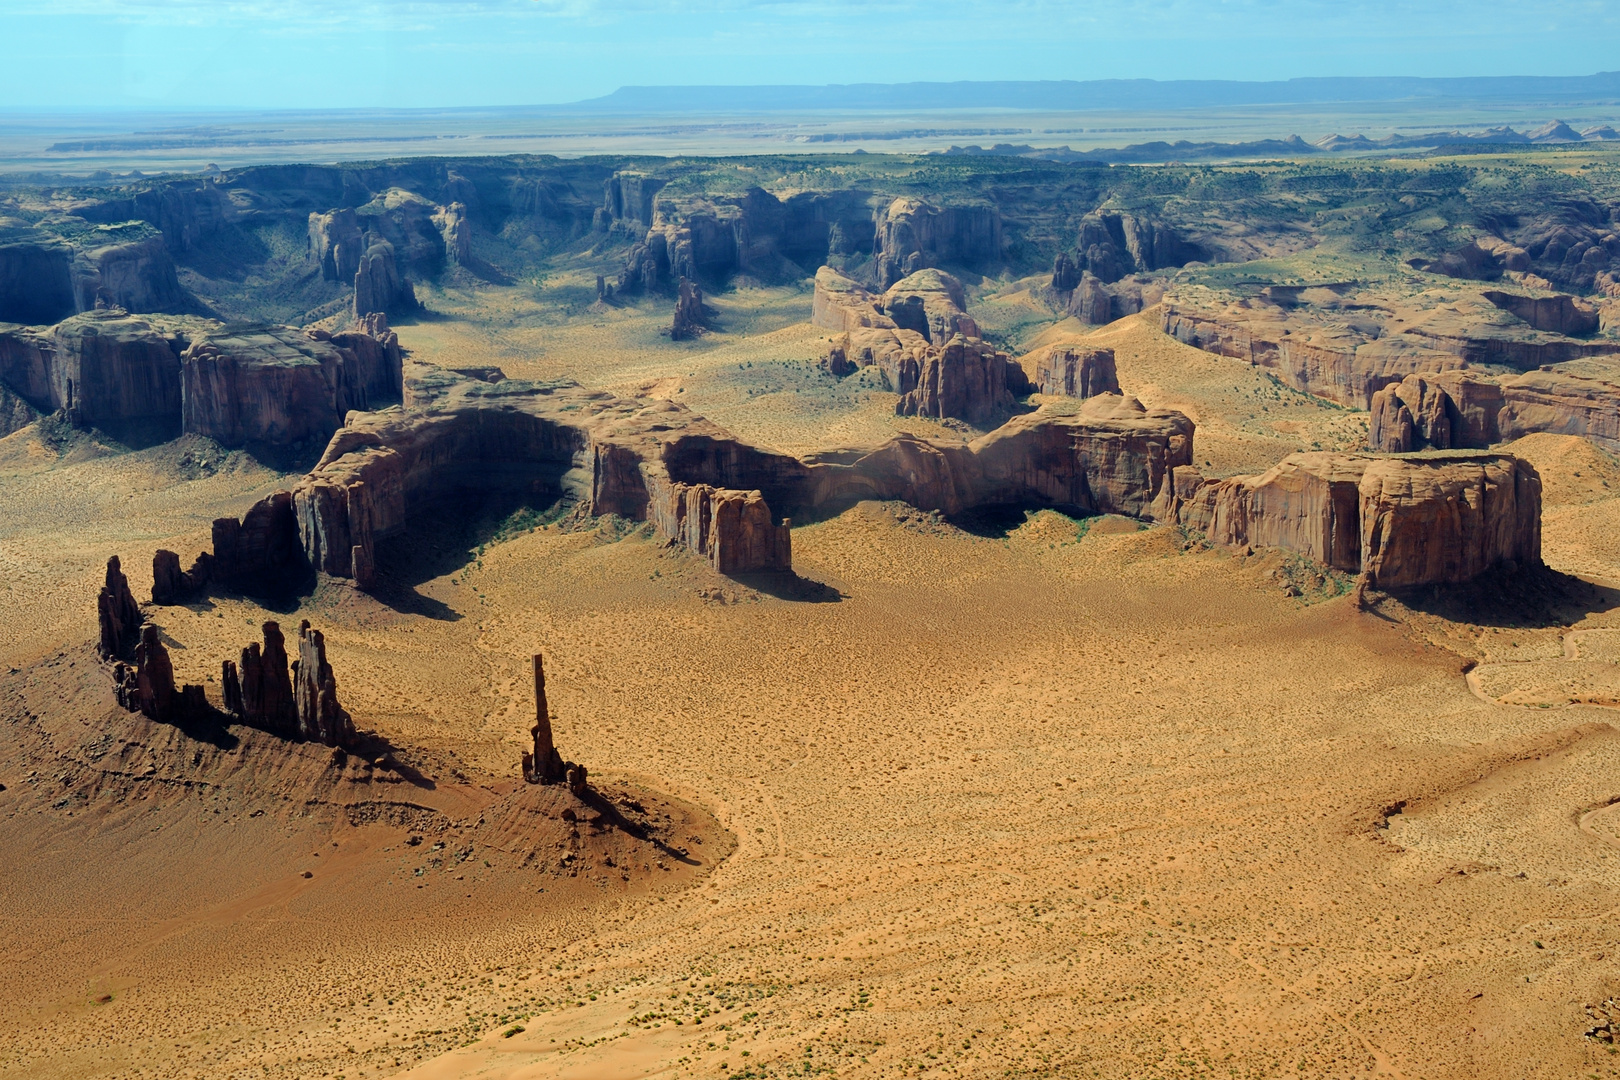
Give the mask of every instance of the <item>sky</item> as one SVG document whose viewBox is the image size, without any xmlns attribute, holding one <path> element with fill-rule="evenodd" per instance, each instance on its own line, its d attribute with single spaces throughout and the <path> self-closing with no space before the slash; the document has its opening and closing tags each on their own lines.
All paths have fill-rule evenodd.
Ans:
<svg viewBox="0 0 1620 1080">
<path fill-rule="evenodd" d="M 1620 0 L 1003 0 L 993 3 L 941 0 L 351 0 L 0 0 L 0 109 L 413 108 L 540 105 L 588 99 L 627 85 L 796 84 L 1024 79 L 1175 78 L 1281 79 L 1317 75 L 1580 75 L 1620 68 Z"/>
</svg>

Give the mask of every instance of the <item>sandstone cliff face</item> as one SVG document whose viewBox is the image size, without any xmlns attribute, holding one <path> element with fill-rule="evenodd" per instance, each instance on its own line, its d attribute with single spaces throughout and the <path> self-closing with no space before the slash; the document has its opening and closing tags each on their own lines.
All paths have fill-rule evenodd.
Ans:
<svg viewBox="0 0 1620 1080">
<path fill-rule="evenodd" d="M 1498 308 L 1509 312 L 1524 321 L 1537 330 L 1569 336 L 1582 336 L 1594 333 L 1599 329 L 1599 315 L 1595 306 L 1572 296 L 1560 295 L 1540 298 L 1494 290 L 1485 290 L 1481 295 Z"/>
<path fill-rule="evenodd" d="M 1167 224 L 1131 214 L 1111 211 L 1093 211 L 1082 219 L 1076 243 L 1076 256 L 1069 265 L 1078 270 L 1091 273 L 1103 284 L 1116 282 L 1128 274 L 1181 266 L 1206 257 L 1204 250 Z"/>
<path fill-rule="evenodd" d="M 717 572 L 728 575 L 755 571 L 787 571 L 791 569 L 791 530 L 788 521 L 777 522 L 760 492 L 718 488 L 705 484 L 655 484 L 650 505 L 650 516 L 659 534 L 697 554 L 706 556 Z"/>
<path fill-rule="evenodd" d="M 471 238 L 471 224 L 466 206 L 460 202 L 453 202 L 446 206 L 437 208 L 431 217 L 443 240 L 446 258 L 454 265 L 465 266 L 470 264 L 472 259 Z"/>
<path fill-rule="evenodd" d="M 1535 565 L 1541 562 L 1541 487 L 1539 475 L 1529 463 L 1504 454 L 1430 459 L 1386 458 L 1370 463 L 1359 484 L 1363 567 L 1372 583 L 1383 588 L 1469 581 L 1497 564 Z"/>
<path fill-rule="evenodd" d="M 170 438 L 177 432 L 181 398 L 179 352 L 186 340 L 181 332 L 114 310 L 87 312 L 62 322 L 51 330 L 51 356 L 49 361 L 50 407 L 66 410 L 81 423 L 113 428 L 134 425 L 149 426 Z"/>
<path fill-rule="evenodd" d="M 1310 453 L 1292 455 L 1264 474 L 1204 483 L 1192 469 L 1178 470 L 1175 483 L 1180 521 L 1221 544 L 1274 546 L 1307 554 L 1321 563 L 1350 572 L 1365 572 L 1370 583 L 1387 590 L 1425 584 L 1466 582 L 1500 563 L 1527 565 L 1540 562 L 1540 479 L 1529 464 L 1507 455 L 1455 452 L 1420 456 L 1378 457 L 1352 454 Z"/>
<path fill-rule="evenodd" d="M 385 314 L 378 312 L 362 317 L 357 328 L 328 335 L 323 331 L 306 331 L 316 341 L 329 340 L 342 351 L 352 355 L 352 361 L 356 366 L 356 379 L 363 390 L 370 407 L 376 408 L 380 402 L 403 399 L 403 353 L 396 333 L 389 328 Z"/>
<path fill-rule="evenodd" d="M 122 308 L 134 312 L 187 312 L 199 306 L 179 282 L 175 265 L 162 237 L 155 235 L 142 240 L 108 245 L 89 250 L 85 255 L 89 272 L 81 282 L 80 310 L 89 310 L 98 306 Z"/>
<path fill-rule="evenodd" d="M 326 658 L 324 637 L 319 630 L 312 629 L 308 620 L 302 620 L 299 634 L 299 659 L 293 664 L 295 705 L 298 719 L 298 734 L 303 739 L 337 747 L 351 747 L 357 739 L 351 717 L 338 703 L 336 679 Z"/>
<path fill-rule="evenodd" d="M 212 575 L 213 556 L 207 553 L 200 553 L 189 570 L 182 570 L 179 556 L 171 551 L 159 549 L 154 553 L 152 603 L 159 605 L 183 604 L 205 595 Z"/>
<path fill-rule="evenodd" d="M 985 264 L 999 260 L 1004 248 L 1001 214 L 992 206 L 966 206 L 936 207 L 915 198 L 898 197 L 877 214 L 874 268 L 878 283 L 885 289 L 919 270 L 944 263 Z"/>
<path fill-rule="evenodd" d="M 365 248 L 357 216 L 353 208 L 342 208 L 323 213 L 310 213 L 308 220 L 309 248 L 310 255 L 320 266 L 323 279 L 341 283 L 351 282 L 359 269 Z"/>
<path fill-rule="evenodd" d="M 354 355 L 289 327 L 223 328 L 200 336 L 181 357 L 183 383 L 182 408 L 184 430 L 214 438 L 226 446 L 239 446 L 251 442 L 287 444 L 311 438 L 325 439 L 341 425 L 348 410 L 368 407 L 367 379 Z"/>
<path fill-rule="evenodd" d="M 1101 394 L 1120 394 L 1114 354 L 1111 349 L 1079 345 L 1052 345 L 1034 356 L 1034 387 L 1038 393 L 1087 399 Z"/>
<path fill-rule="evenodd" d="M 240 593 L 264 596 L 281 595 L 294 589 L 308 575 L 310 564 L 301 545 L 293 495 L 289 492 L 275 492 L 251 506 L 241 519 L 226 517 L 215 520 L 212 525 L 213 579 L 225 588 Z"/>
<path fill-rule="evenodd" d="M 829 266 L 824 265 L 816 272 L 812 306 L 811 321 L 814 325 L 840 333 L 865 328 L 896 329 L 895 322 L 882 312 L 879 299 L 857 282 Z"/>
<path fill-rule="evenodd" d="M 354 280 L 355 295 L 354 314 L 359 319 L 376 312 L 394 316 L 408 314 L 419 307 L 412 287 L 402 274 L 396 262 L 394 245 L 385 240 L 373 240 L 360 257 Z"/>
<path fill-rule="evenodd" d="M 982 425 L 995 421 L 1016 409 L 1015 394 L 1028 394 L 1030 386 L 1022 368 L 1010 356 L 979 340 L 971 340 L 957 335 L 940 346 L 927 348 L 919 359 L 914 388 L 903 393 L 896 405 L 896 414 L 936 417 L 951 417 Z"/>
<path fill-rule="evenodd" d="M 965 292 L 960 282 L 953 276 L 936 269 L 929 268 L 917 271 L 898 281 L 887 290 L 879 303 L 882 311 L 896 328 L 914 331 L 931 343 L 942 343 L 959 334 L 969 338 L 980 338 L 979 326 L 966 313 Z"/>
<path fill-rule="evenodd" d="M 1161 329 L 1188 345 L 1267 368 L 1288 386 L 1356 408 L 1369 409 L 1375 392 L 1412 374 L 1432 375 L 1480 364 L 1498 365 L 1521 370 L 1616 352 L 1612 343 L 1579 341 L 1540 331 L 1481 299 L 1458 299 L 1448 294 L 1434 304 L 1424 297 L 1369 313 L 1377 305 L 1356 297 L 1338 297 L 1323 288 L 1310 306 L 1291 293 L 1280 292 L 1270 301 L 1247 301 L 1223 307 L 1172 297 L 1161 305 Z"/>
<path fill-rule="evenodd" d="M 34 324 L 50 324 L 74 314 L 77 310 L 72 269 L 73 251 L 67 244 L 54 238 L 41 235 L 0 236 L 0 321 Z"/>
<path fill-rule="evenodd" d="M 1510 440 L 1538 432 L 1584 436 L 1611 453 L 1620 453 L 1620 373 L 1613 364 L 1591 364 L 1569 369 L 1538 370 L 1499 381 L 1501 407 L 1496 416 L 1496 430 L 1501 440 Z"/>
<path fill-rule="evenodd" d="M 236 706 L 236 714 L 244 724 L 288 738 L 296 738 L 301 733 L 298 706 L 295 698 L 284 637 L 277 621 L 267 621 L 262 625 L 263 645 L 255 641 L 242 650 L 239 673 L 227 660 L 224 672 L 226 704 Z"/>
</svg>

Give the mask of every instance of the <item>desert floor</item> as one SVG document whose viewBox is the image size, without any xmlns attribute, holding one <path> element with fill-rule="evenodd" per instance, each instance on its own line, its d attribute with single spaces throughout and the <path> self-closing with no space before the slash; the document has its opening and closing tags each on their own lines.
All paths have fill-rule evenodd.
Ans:
<svg viewBox="0 0 1620 1080">
<path fill-rule="evenodd" d="M 1273 552 L 1240 556 L 1122 518 L 1074 520 L 1050 511 L 958 523 L 876 502 L 793 531 L 798 587 L 730 581 L 617 522 L 502 529 L 505 507 L 475 508 L 392 543 L 377 597 L 329 584 L 285 611 L 230 597 L 149 612 L 171 642 L 179 678 L 208 685 L 268 617 L 325 630 L 344 705 L 400 762 L 389 776 L 243 731 L 231 747 L 140 724 L 111 706 L 110 679 L 87 648 L 103 560 L 121 553 L 137 597 L 149 596 L 152 549 L 200 550 L 212 517 L 241 511 L 287 473 L 198 440 L 118 455 L 27 428 L 0 445 L 0 713 L 8 721 L 0 774 L 0 1075 L 39 1077 L 673 1077 L 1035 1075 L 1090 1077 L 1555 1077 L 1620 1075 L 1612 1045 L 1586 1035 L 1620 989 L 1620 738 L 1610 724 L 1620 697 L 1620 468 L 1583 441 L 1540 436 L 1514 446 L 1546 475 L 1546 580 L 1352 606 L 1343 581 Z M 972 433 L 892 416 L 892 394 L 813 369 L 824 336 L 802 320 L 805 294 L 765 289 L 715 300 L 723 330 L 688 346 L 657 338 L 655 312 L 631 309 L 549 324 L 513 290 L 492 299 L 429 298 L 440 316 L 400 330 L 417 359 L 679 398 L 745 436 L 792 450 L 880 438 L 893 429 Z M 1095 334 L 1116 349 L 1126 391 L 1192 413 L 1209 473 L 1253 472 L 1298 447 L 1353 445 L 1365 418 L 1287 391 L 1245 365 L 1189 350 L 1154 331 L 1150 313 Z M 563 823 L 559 793 L 516 781 L 531 709 L 528 663 L 545 652 L 558 741 L 614 804 L 645 809 L 662 848 Z M 1059 323 L 1029 330 L 1020 351 L 1084 328 Z M 985 304 L 1019 305 L 1016 282 Z"/>
</svg>

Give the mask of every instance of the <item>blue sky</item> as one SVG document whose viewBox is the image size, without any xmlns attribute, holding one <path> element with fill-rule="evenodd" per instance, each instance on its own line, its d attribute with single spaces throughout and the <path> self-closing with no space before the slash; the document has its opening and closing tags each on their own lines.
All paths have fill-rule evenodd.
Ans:
<svg viewBox="0 0 1620 1080">
<path fill-rule="evenodd" d="M 969 2 L 962 0 L 710 0 L 352 0 L 346 3 L 273 0 L 0 0 L 0 33 L 7 61 L 0 68 L 0 108 L 303 108 L 516 105 L 564 102 L 602 95 L 622 85 L 877 82 L 1135 77 L 1273 79 L 1312 75 L 1576 75 L 1620 68 L 1620 0 L 1419 0 L 1109 0 Z"/>
</svg>

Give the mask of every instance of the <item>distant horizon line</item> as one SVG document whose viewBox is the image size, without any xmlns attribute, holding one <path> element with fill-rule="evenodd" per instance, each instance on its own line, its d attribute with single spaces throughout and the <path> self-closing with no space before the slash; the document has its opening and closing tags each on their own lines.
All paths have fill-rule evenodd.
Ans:
<svg viewBox="0 0 1620 1080">
<path fill-rule="evenodd" d="M 1272 80 L 1118 78 L 1087 80 L 976 80 L 801 84 L 713 83 L 624 85 L 604 95 L 565 102 L 434 106 L 273 106 L 174 104 L 91 106 L 0 106 L 0 115 L 225 114 L 406 114 L 546 111 L 583 114 L 671 112 L 776 113 L 805 110 L 867 112 L 904 108 L 937 111 L 987 110 L 1082 112 L 1087 111 L 1248 106 L 1298 106 L 1414 102 L 1523 100 L 1523 104 L 1594 104 L 1590 95 L 1620 102 L 1620 71 L 1600 71 L 1589 75 L 1375 76 L 1309 76 Z"/>
</svg>

